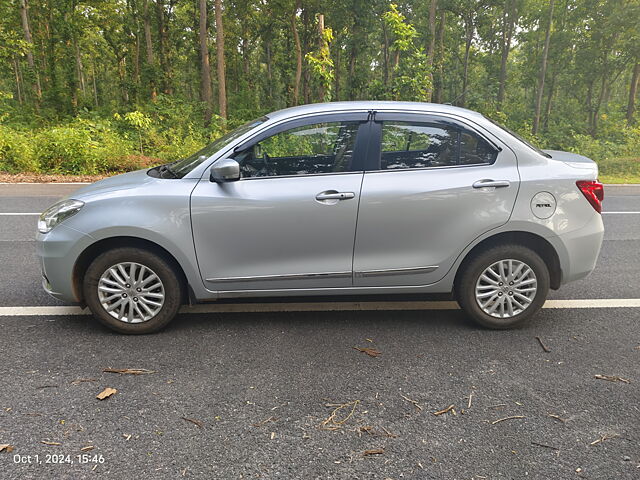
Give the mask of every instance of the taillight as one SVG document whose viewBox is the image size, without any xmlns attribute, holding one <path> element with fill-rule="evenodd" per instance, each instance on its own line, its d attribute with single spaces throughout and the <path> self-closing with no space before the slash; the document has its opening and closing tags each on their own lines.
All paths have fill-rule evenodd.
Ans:
<svg viewBox="0 0 640 480">
<path fill-rule="evenodd" d="M 576 182 L 577 187 L 578 187 L 585 197 L 597 212 L 601 214 L 602 208 L 602 202 L 604 198 L 604 188 L 602 183 L 595 181 L 580 180 Z"/>
</svg>

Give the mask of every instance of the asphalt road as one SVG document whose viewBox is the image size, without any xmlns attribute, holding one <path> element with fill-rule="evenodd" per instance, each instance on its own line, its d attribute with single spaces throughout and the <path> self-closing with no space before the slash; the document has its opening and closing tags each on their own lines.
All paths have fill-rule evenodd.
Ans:
<svg viewBox="0 0 640 480">
<path fill-rule="evenodd" d="M 640 479 L 640 308 L 543 309 L 529 327 L 499 333 L 476 328 L 458 311 L 408 311 L 244 313 L 182 315 L 160 334 L 132 338 L 111 333 L 86 316 L 0 316 L 0 443 L 13 445 L 13 452 L 0 451 L 0 478 L 90 478 L 109 474 L 113 478 L 226 478 L 517 479 Z M 30 186 L 0 185 L 0 306 L 35 306 L 62 305 L 42 292 L 33 243 L 36 216 L 1 214 L 39 212 L 75 186 Z M 640 214 L 609 213 L 605 215 L 606 236 L 598 266 L 591 276 L 551 294 L 553 299 L 640 299 Z M 640 187 L 607 188 L 606 212 L 640 212 Z M 152 369 L 149 375 L 124 375 L 102 372 L 106 367 Z M 94 397 L 108 386 L 118 391 L 102 402 Z M 382 354 L 373 358 L 352 347 L 377 349 Z M 432 414 L 452 405 L 454 409 L 440 415 Z M 598 379 L 594 375 L 607 375 L 618 381 Z M 535 336 L 551 351 L 545 352 Z"/>
</svg>

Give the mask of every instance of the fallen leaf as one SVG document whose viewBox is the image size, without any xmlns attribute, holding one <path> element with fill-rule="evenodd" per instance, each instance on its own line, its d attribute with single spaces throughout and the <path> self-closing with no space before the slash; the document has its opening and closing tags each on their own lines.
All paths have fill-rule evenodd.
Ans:
<svg viewBox="0 0 640 480">
<path fill-rule="evenodd" d="M 597 379 L 605 380 L 613 382 L 622 382 L 628 384 L 630 383 L 630 380 L 623 378 L 619 376 L 601 375 L 595 375 L 593 376 Z"/>
<path fill-rule="evenodd" d="M 434 412 L 433 413 L 434 416 L 439 416 L 449 412 L 449 411 L 453 410 L 454 406 L 453 404 L 441 410 Z"/>
<path fill-rule="evenodd" d="M 382 352 L 375 350 L 376 349 L 365 347 L 367 348 L 352 347 L 355 349 L 363 353 L 365 353 L 369 356 L 374 357 L 380 356 Z"/>
<path fill-rule="evenodd" d="M 8 453 L 12 452 L 14 450 L 14 446 L 13 446 L 9 444 L 0 444 L 0 452 L 5 451 Z"/>
<path fill-rule="evenodd" d="M 102 400 L 103 400 L 111 396 L 116 393 L 117 393 L 117 390 L 113 388 L 109 387 L 107 387 L 100 393 L 96 396 L 97 399 Z"/>
<path fill-rule="evenodd" d="M 377 448 L 379 449 L 374 449 L 366 450 L 363 452 L 363 456 L 367 456 L 378 455 L 384 454 L 384 449 L 382 448 Z"/>
<path fill-rule="evenodd" d="M 83 452 L 84 452 L 92 450 L 96 447 L 92 445 L 88 445 L 88 446 L 83 447 L 79 450 Z"/>
<path fill-rule="evenodd" d="M 155 371 L 144 369 L 131 369 L 127 368 L 123 369 L 106 368 L 102 371 L 108 373 L 129 374 L 133 375 L 137 375 L 150 374 L 155 373 Z"/>
<path fill-rule="evenodd" d="M 203 428 L 203 423 L 197 420 L 185 417 L 180 417 L 184 420 L 188 422 L 192 423 L 200 428 Z"/>
<path fill-rule="evenodd" d="M 46 445 L 55 446 L 61 446 L 62 444 L 58 442 L 55 442 L 43 440 L 43 441 L 39 442 Z"/>
</svg>

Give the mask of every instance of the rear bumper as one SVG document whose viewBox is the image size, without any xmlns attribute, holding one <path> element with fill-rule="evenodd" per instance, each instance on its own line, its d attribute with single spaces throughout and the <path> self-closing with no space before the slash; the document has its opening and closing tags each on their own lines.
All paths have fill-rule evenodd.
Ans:
<svg viewBox="0 0 640 480">
<path fill-rule="evenodd" d="M 93 243 L 94 239 L 88 235 L 63 225 L 59 225 L 47 234 L 38 233 L 36 237 L 36 252 L 39 258 L 43 277 L 42 284 L 45 291 L 53 297 L 66 302 L 75 303 L 80 302 L 80 292 L 75 292 L 73 277 L 73 270 L 77 259 L 81 252 Z"/>
<path fill-rule="evenodd" d="M 584 227 L 562 235 L 548 238 L 548 239 L 555 247 L 559 257 L 562 274 L 561 284 L 567 283 L 587 277 L 594 269 L 601 249 L 604 235 L 604 226 L 601 214 L 595 214 L 592 218 Z"/>
</svg>

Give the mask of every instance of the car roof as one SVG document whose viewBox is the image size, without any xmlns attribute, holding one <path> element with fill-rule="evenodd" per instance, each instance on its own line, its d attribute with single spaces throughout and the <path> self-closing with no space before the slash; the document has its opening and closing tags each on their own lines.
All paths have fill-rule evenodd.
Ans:
<svg viewBox="0 0 640 480">
<path fill-rule="evenodd" d="M 272 120 L 279 120 L 307 114 L 318 113 L 328 113 L 342 111 L 387 111 L 392 110 L 396 111 L 442 113 L 456 114 L 466 117 L 483 117 L 480 113 L 463 108 L 450 105 L 433 103 L 419 102 L 391 101 L 346 101 L 342 102 L 316 103 L 297 106 L 276 111 L 268 114 L 267 117 Z"/>
</svg>

